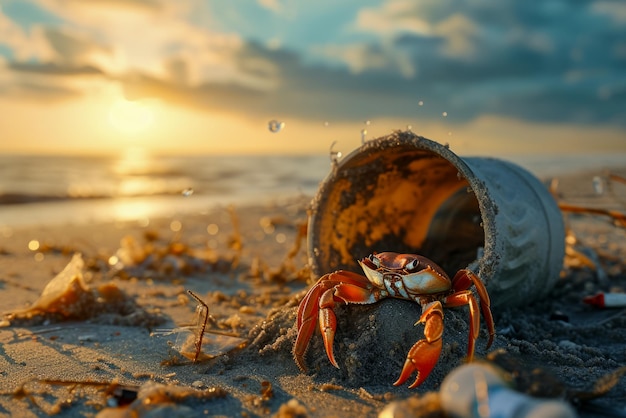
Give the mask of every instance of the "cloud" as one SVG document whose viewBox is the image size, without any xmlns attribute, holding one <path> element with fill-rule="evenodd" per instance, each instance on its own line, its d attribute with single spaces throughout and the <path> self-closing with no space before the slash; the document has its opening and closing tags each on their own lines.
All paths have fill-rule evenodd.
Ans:
<svg viewBox="0 0 626 418">
<path fill-rule="evenodd" d="M 96 21 L 108 20 L 115 16 L 122 19 L 134 16 L 163 14 L 168 12 L 168 4 L 162 0 L 92 0 L 88 1 L 78 0 L 35 0 L 38 5 L 56 15 L 72 20 L 78 17 L 83 20 Z M 186 3 L 184 0 L 179 3 Z"/>
<path fill-rule="evenodd" d="M 111 49 L 98 43 L 92 39 L 86 34 L 75 33 L 69 29 L 63 28 L 45 27 L 43 31 L 45 38 L 54 52 L 54 61 L 63 64 L 75 65 L 75 66 L 91 64 L 97 64 L 101 56 L 105 58 L 111 56 Z"/>
<path fill-rule="evenodd" d="M 256 116 L 307 118 L 360 121 L 375 115 L 414 119 L 440 118 L 443 111 L 448 112 L 447 123 L 462 123 L 489 114 L 532 121 L 626 125 L 621 109 L 626 108 L 626 27 L 619 24 L 626 14 L 620 2 L 584 0 L 576 2 L 553 0 L 537 4 L 520 0 L 477 0 L 470 2 L 459 0 L 386 0 L 377 7 L 355 9 L 351 21 L 343 21 L 344 31 L 332 29 L 342 36 L 331 42 L 312 41 L 305 46 L 284 40 L 269 47 L 267 40 L 227 31 L 219 25 L 219 16 L 209 14 L 200 1 L 130 0 L 38 0 L 38 4 L 66 21 L 66 25 L 36 25 L 27 31 L 0 14 L 0 43 L 8 46 L 15 54 L 0 71 L 0 81 L 10 79 L 50 97 L 56 91 L 61 98 L 81 93 L 81 84 L 68 82 L 72 77 L 120 83 L 130 98 L 155 97 L 181 105 L 214 112 L 224 111 Z M 261 1 L 259 5 L 273 10 L 283 5 L 276 1 Z M 320 24 L 319 16 L 316 21 L 285 22 L 294 25 Z M 417 106 L 422 99 L 427 105 Z"/>
<path fill-rule="evenodd" d="M 416 2 L 408 0 L 385 1 L 380 7 L 367 7 L 358 11 L 355 21 L 352 26 L 353 29 L 375 33 L 385 36 L 393 35 L 399 33 L 413 33 L 425 35 L 430 34 L 432 30 L 431 25 L 420 13 L 415 13 Z"/>
<path fill-rule="evenodd" d="M 0 10 L 0 46 L 4 46 L 9 49 L 16 60 L 43 59 L 48 59 L 52 56 L 52 51 L 40 27 L 35 27 L 29 32 L 12 20 Z"/>
<path fill-rule="evenodd" d="M 415 70 L 411 62 L 407 61 L 407 56 L 400 50 L 384 45 L 361 43 L 355 43 L 344 45 L 333 45 L 317 46 L 312 48 L 311 52 L 319 56 L 343 63 L 347 66 L 351 73 L 358 74 L 368 71 L 384 71 L 392 73 L 397 73 L 406 78 L 410 78 L 415 74 Z"/>
<path fill-rule="evenodd" d="M 24 63 L 12 63 L 8 65 L 9 69 L 16 72 L 26 73 L 69 76 L 82 75 L 102 75 L 103 73 L 101 70 L 93 66 L 63 66 L 52 63 L 46 63 L 40 64 L 28 63 L 22 62 Z"/>
<path fill-rule="evenodd" d="M 283 9 L 281 4 L 279 0 L 258 0 L 258 4 L 262 7 L 267 9 L 275 13 L 281 13 Z"/>
<path fill-rule="evenodd" d="M 79 74 L 83 74 L 83 70 L 68 71 L 53 65 L 43 66 L 40 65 L 8 63 L 0 61 L 0 97 L 23 101 L 47 102 L 72 99 L 80 96 L 80 90 L 72 87 L 70 84 L 62 81 L 56 82 L 49 78 L 50 75 L 56 76 L 63 75 L 74 77 Z"/>
<path fill-rule="evenodd" d="M 47 72 L 54 63 L 56 69 L 63 67 L 71 68 L 92 67 L 109 76 L 123 78 L 129 74 L 140 73 L 165 79 L 172 76 L 176 81 L 193 85 L 212 80 L 227 82 L 238 74 L 233 74 L 230 56 L 235 53 L 241 44 L 238 36 L 220 33 L 188 22 L 188 14 L 195 12 L 193 0 L 182 0 L 178 2 L 126 0 L 99 0 L 87 2 L 75 0 L 37 0 L 39 6 L 63 20 L 64 24 L 37 24 L 30 27 L 30 33 L 8 18 L 0 15 L 0 36 L 0 45 L 5 45 L 15 54 L 11 70 L 20 71 L 27 67 L 18 65 L 27 62 L 30 73 L 35 72 L 36 66 L 41 66 L 41 72 Z"/>
<path fill-rule="evenodd" d="M 613 123 L 626 126 L 626 121 L 618 115 L 626 105 L 623 95 L 624 87 L 623 75 L 626 68 L 626 26 L 613 24 L 626 15 L 624 5 L 618 2 L 588 0 L 577 2 L 555 0 L 539 4 L 512 0 L 504 0 L 499 2 L 450 0 L 410 2 L 405 0 L 389 0 L 377 8 L 366 9 L 357 17 L 354 27 L 393 39 L 394 46 L 409 55 L 416 70 L 416 81 L 425 87 L 424 94 L 437 93 L 451 98 L 452 115 L 462 120 L 476 117 L 481 112 L 541 121 L 568 121 L 576 123 Z M 376 16 L 378 21 L 366 20 L 366 16 Z"/>
</svg>

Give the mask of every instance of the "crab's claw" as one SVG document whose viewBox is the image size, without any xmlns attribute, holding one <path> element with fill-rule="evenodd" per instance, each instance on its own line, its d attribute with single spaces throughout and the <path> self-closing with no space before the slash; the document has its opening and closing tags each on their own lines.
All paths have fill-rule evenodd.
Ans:
<svg viewBox="0 0 626 418">
<path fill-rule="evenodd" d="M 336 318 L 333 310 L 336 302 L 365 304 L 377 302 L 376 298 L 372 291 L 372 286 L 366 277 L 347 271 L 336 271 L 336 272 L 324 275 L 319 280 L 307 293 L 299 305 L 296 324 L 298 331 L 293 351 L 295 362 L 302 371 L 306 370 L 304 358 L 309 342 L 315 331 L 315 325 L 319 325 L 328 359 L 334 367 L 339 367 L 334 356 L 333 345 L 336 328 Z"/>
<path fill-rule="evenodd" d="M 415 343 L 409 351 L 400 376 L 394 384 L 396 386 L 403 384 L 416 370 L 417 373 L 416 380 L 408 387 L 412 389 L 423 383 L 432 371 L 439 359 L 442 347 L 443 321 L 443 310 L 441 302 L 437 301 L 424 306 L 423 312 L 418 322 L 425 324 L 424 332 L 425 338 Z"/>
</svg>

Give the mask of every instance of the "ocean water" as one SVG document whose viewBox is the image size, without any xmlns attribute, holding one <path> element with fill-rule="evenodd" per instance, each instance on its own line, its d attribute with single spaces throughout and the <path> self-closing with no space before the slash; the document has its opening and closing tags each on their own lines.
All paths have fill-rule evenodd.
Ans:
<svg viewBox="0 0 626 418">
<path fill-rule="evenodd" d="M 329 155 L 182 156 L 170 157 L 156 157 L 132 151 L 121 157 L 91 157 L 24 155 L 0 155 L 0 226 L 13 227 L 42 224 L 76 223 L 109 220 L 132 220 L 185 212 L 198 212 L 217 206 L 259 204 L 300 195 L 313 196 L 321 182 L 332 169 Z M 597 170 L 599 174 L 605 168 L 626 166 L 626 154 L 546 156 L 510 156 L 504 158 L 520 165 L 541 178 L 585 170 Z"/>
</svg>

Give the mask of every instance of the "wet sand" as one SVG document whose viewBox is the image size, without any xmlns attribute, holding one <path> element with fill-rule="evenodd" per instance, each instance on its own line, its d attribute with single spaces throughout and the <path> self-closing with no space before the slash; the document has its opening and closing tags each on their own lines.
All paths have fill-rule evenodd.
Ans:
<svg viewBox="0 0 626 418">
<path fill-rule="evenodd" d="M 409 348 L 423 335 L 421 326 L 413 326 L 420 315 L 419 305 L 407 301 L 385 300 L 370 306 L 337 306 L 338 328 L 335 347 L 340 370 L 329 364 L 318 332 L 313 338 L 307 354 L 308 373 L 302 373 L 294 363 L 291 352 L 296 333 L 294 326 L 297 304 L 310 284 L 304 241 L 296 253 L 300 225 L 306 222 L 307 198 L 296 198 L 253 207 L 215 208 L 199 214 L 136 222 L 3 229 L 0 233 L 0 310 L 4 313 L 25 310 L 39 299 L 43 289 L 79 252 L 84 260 L 83 281 L 93 305 L 69 320 L 48 312 L 25 319 L 5 317 L 0 331 L 0 416 L 36 417 L 59 412 L 60 416 L 123 416 L 131 410 L 110 407 L 123 399 L 119 391 L 110 393 L 114 382 L 133 396 L 138 388 L 143 405 L 131 407 L 141 414 L 196 416 L 307 416 L 376 417 L 390 402 L 408 400 L 403 405 L 407 413 L 430 392 L 436 392 L 445 376 L 463 362 L 467 345 L 467 309 L 446 309 L 443 353 L 436 368 L 420 388 L 394 387 Z M 491 349 L 485 351 L 486 333 L 483 326 L 477 345 L 477 359 L 499 348 L 519 358 L 526 369 L 542 368 L 573 389 L 589 390 L 598 378 L 626 364 L 626 309 L 597 309 L 583 303 L 582 298 L 600 291 L 626 292 L 626 229 L 613 226 L 607 219 L 571 214 L 566 221 L 576 237 L 573 247 L 595 263 L 591 266 L 569 258 L 556 287 L 545 300 L 530 301 L 526 307 L 494 310 L 497 336 Z M 197 302 L 186 291 L 191 290 L 206 302 L 212 316 L 206 329 L 218 331 L 202 349 L 216 356 L 193 363 L 180 354 L 181 326 L 195 322 Z M 595 196 L 590 180 L 593 172 L 561 178 L 559 189 L 565 200 L 624 210 L 622 203 L 613 196 Z M 607 394 L 594 402 L 594 406 L 626 409 L 626 378 Z M 578 411 L 580 417 L 604 416 L 586 409 Z M 154 331 L 179 329 L 172 334 Z M 193 344 L 182 351 L 190 355 Z"/>
</svg>

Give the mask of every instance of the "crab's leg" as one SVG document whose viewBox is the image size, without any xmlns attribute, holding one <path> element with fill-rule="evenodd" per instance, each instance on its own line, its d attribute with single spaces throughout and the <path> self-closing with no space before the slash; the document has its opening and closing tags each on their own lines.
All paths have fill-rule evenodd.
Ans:
<svg viewBox="0 0 626 418">
<path fill-rule="evenodd" d="M 415 388 L 425 381 L 438 361 L 442 347 L 443 321 L 443 309 L 440 301 L 435 301 L 422 305 L 423 311 L 418 323 L 424 323 L 424 334 L 425 338 L 415 343 L 409 351 L 400 376 L 394 384 L 396 386 L 400 385 L 406 381 L 414 371 L 417 371 L 416 380 L 408 388 Z"/>
<path fill-rule="evenodd" d="M 457 307 L 467 305 L 469 306 L 470 327 L 469 331 L 467 356 L 467 360 L 472 362 L 475 349 L 475 344 L 480 328 L 480 317 L 478 313 L 478 304 L 472 292 L 468 290 L 463 290 L 448 296 L 444 299 L 445 307 Z"/>
<path fill-rule="evenodd" d="M 487 343 L 486 348 L 490 347 L 493 341 L 495 334 L 495 327 L 493 317 L 490 308 L 490 299 L 488 293 L 484 284 L 478 275 L 467 269 L 462 269 L 457 272 L 452 281 L 453 290 L 457 293 L 468 289 L 473 283 L 480 298 L 480 309 L 487 326 L 489 334 L 489 339 Z M 470 316 L 471 318 L 472 312 L 470 308 Z M 446 306 L 452 306 L 447 303 Z M 475 320 L 471 319 L 472 323 Z M 460 303 L 462 306 L 464 303 Z"/>
<path fill-rule="evenodd" d="M 297 324 L 298 332 L 293 351 L 295 362 L 301 370 L 305 371 L 304 356 L 310 340 L 315 330 L 315 323 L 318 322 L 323 339 L 326 352 L 330 362 L 336 367 L 339 367 L 334 357 L 333 345 L 336 328 L 336 318 L 333 309 L 336 302 L 367 304 L 377 302 L 376 296 L 372 291 L 373 286 L 365 277 L 349 271 L 339 271 L 323 276 L 307 293 L 299 305 L 297 317 Z"/>
<path fill-rule="evenodd" d="M 319 310 L 315 301 L 318 301 L 322 293 L 328 290 L 320 281 L 309 290 L 299 305 L 297 316 L 297 335 L 293 350 L 294 359 L 297 365 L 301 370 L 305 371 L 304 358 L 311 336 L 312 337 L 319 314 Z"/>
</svg>

